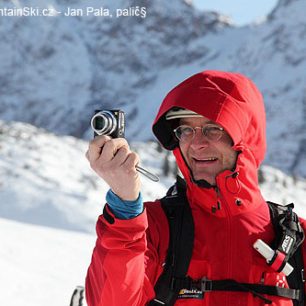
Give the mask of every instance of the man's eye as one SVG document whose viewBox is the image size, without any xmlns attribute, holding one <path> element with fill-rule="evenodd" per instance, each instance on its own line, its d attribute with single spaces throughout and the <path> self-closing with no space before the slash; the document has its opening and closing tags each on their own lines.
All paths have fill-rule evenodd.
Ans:
<svg viewBox="0 0 306 306">
<path fill-rule="evenodd" d="M 184 129 L 183 127 L 182 133 L 187 134 L 192 134 L 193 133 L 193 129 L 189 127 L 185 127 Z"/>
<path fill-rule="evenodd" d="M 221 130 L 217 127 L 210 127 L 206 129 L 208 130 L 206 131 L 213 132 L 218 132 Z"/>
</svg>

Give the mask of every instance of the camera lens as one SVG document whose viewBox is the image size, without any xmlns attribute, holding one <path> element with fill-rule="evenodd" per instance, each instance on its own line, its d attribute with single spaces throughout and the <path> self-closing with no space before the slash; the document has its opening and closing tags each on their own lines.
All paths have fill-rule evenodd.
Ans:
<svg viewBox="0 0 306 306">
<path fill-rule="evenodd" d="M 91 122 L 91 126 L 94 131 L 99 135 L 109 135 L 113 133 L 116 130 L 117 126 L 117 121 L 115 116 L 109 111 L 102 111 L 97 113 L 92 117 Z"/>
</svg>

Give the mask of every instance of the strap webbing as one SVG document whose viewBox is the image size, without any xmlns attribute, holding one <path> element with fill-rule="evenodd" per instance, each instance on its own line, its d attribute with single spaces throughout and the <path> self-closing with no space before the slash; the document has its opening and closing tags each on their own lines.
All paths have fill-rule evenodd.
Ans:
<svg viewBox="0 0 306 306">
<path fill-rule="evenodd" d="M 186 198 L 185 191 L 184 181 L 178 180 L 178 183 L 168 191 L 167 196 L 161 200 L 163 209 L 168 219 L 170 236 L 169 247 L 164 271 L 158 280 L 155 287 L 156 296 L 154 300 L 149 303 L 150 306 L 157 305 L 174 305 L 179 291 L 171 290 L 171 282 L 173 277 L 178 278 L 184 278 L 186 275 L 192 255 L 194 236 L 194 224 L 191 209 Z"/>
<path fill-rule="evenodd" d="M 195 281 L 188 277 L 180 279 L 175 279 L 173 282 L 173 289 L 178 290 L 183 288 L 186 289 L 197 289 L 203 292 L 218 291 L 233 291 L 248 292 L 252 293 L 260 298 L 265 299 L 269 304 L 268 300 L 261 296 L 260 294 L 265 294 L 274 296 L 278 296 L 295 300 L 299 300 L 301 292 L 297 289 L 283 288 L 282 287 L 265 285 L 258 284 L 240 283 L 234 280 L 226 279 L 228 280 L 209 280 L 205 278 L 197 281 Z"/>
</svg>

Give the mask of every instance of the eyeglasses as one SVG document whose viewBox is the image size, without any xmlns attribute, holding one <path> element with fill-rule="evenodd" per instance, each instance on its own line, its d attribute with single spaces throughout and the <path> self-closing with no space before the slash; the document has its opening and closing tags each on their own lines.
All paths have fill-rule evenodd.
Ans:
<svg viewBox="0 0 306 306">
<path fill-rule="evenodd" d="M 222 127 L 211 124 L 208 124 L 202 127 L 193 127 L 186 125 L 182 125 L 173 130 L 178 140 L 184 142 L 189 142 L 193 140 L 195 136 L 196 130 L 197 129 L 201 129 L 202 133 L 208 140 L 213 141 L 219 141 L 221 137 L 222 137 L 224 133 L 224 129 Z"/>
</svg>

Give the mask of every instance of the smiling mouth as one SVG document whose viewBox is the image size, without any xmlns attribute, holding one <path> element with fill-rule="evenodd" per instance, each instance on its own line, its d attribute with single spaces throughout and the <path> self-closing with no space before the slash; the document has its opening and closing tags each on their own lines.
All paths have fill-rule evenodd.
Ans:
<svg viewBox="0 0 306 306">
<path fill-rule="evenodd" d="M 197 163 L 212 163 L 218 160 L 218 158 L 214 157 L 209 157 L 207 158 L 203 158 L 199 159 L 197 158 L 193 158 L 193 160 Z"/>
</svg>

